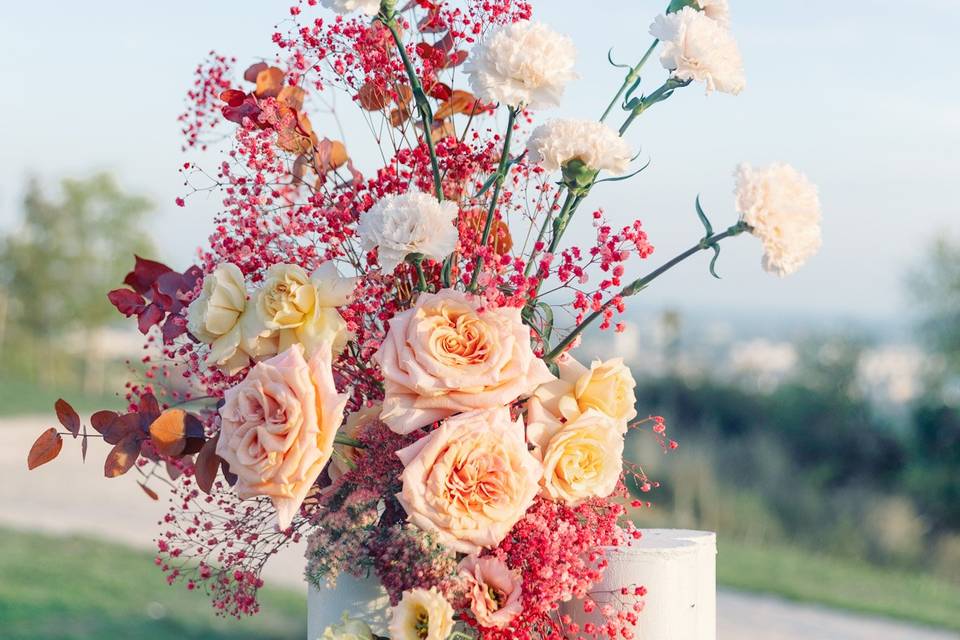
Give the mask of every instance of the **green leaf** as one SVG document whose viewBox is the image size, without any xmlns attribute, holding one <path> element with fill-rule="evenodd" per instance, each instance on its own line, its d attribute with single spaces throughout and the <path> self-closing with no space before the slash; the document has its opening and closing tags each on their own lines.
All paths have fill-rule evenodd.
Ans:
<svg viewBox="0 0 960 640">
<path fill-rule="evenodd" d="M 711 224 L 707 216 L 703 210 L 700 203 L 700 198 L 698 194 L 695 203 L 695 208 L 698 216 L 705 229 L 707 238 L 713 234 L 713 229 Z"/>
<path fill-rule="evenodd" d="M 719 244 L 711 244 L 714 251 L 714 255 L 710 262 L 709 269 L 711 275 L 717 279 L 722 279 L 716 272 L 715 267 L 720 254 L 720 248 Z"/>
</svg>

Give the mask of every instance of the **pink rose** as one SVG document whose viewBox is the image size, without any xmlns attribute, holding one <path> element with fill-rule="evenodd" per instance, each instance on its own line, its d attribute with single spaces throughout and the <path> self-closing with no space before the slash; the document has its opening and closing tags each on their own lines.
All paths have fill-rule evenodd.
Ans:
<svg viewBox="0 0 960 640">
<path fill-rule="evenodd" d="M 459 576 L 466 588 L 466 593 L 470 608 L 478 624 L 482 627 L 504 629 L 522 611 L 522 578 L 508 568 L 503 560 L 490 556 L 486 557 L 468 556 L 459 565 Z"/>
<path fill-rule="evenodd" d="M 277 511 L 280 529 L 287 528 L 332 454 L 334 439 L 342 420 L 347 397 L 336 392 L 332 372 L 332 351 L 329 342 L 319 348 L 308 364 L 304 358 L 302 346 L 296 345 L 268 360 L 256 364 L 243 381 L 225 393 L 225 402 L 220 411 L 222 425 L 216 452 L 229 464 L 231 472 L 238 476 L 236 491 L 242 499 L 263 495 L 270 497 Z"/>
<path fill-rule="evenodd" d="M 474 553 L 486 547 L 494 547 L 504 539 L 516 522 L 522 518 L 538 493 L 542 467 L 527 449 L 522 421 L 511 421 L 509 409 L 503 408 L 465 413 L 446 420 L 434 431 L 396 453 L 406 467 L 401 476 L 403 488 L 397 496 L 408 515 L 408 520 L 422 529 L 436 533 L 440 542 L 459 552 Z"/>
<path fill-rule="evenodd" d="M 521 320 L 520 310 L 515 308 L 486 309 L 482 311 L 462 293 L 447 288 L 435 294 L 422 293 L 413 308 L 398 314 L 389 322 L 389 331 L 374 359 L 381 365 L 385 381 L 385 398 L 381 418 L 393 431 L 403 434 L 461 412 L 505 406 L 524 396 L 530 395 L 538 386 L 554 379 L 544 363 L 535 356 L 530 345 L 530 330 Z"/>
</svg>

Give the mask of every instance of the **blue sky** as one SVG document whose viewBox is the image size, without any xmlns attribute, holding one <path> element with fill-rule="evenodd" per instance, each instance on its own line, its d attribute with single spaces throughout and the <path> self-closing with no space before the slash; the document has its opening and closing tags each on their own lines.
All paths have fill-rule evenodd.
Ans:
<svg viewBox="0 0 960 640">
<path fill-rule="evenodd" d="M 734 221 L 731 172 L 742 159 L 758 165 L 780 159 L 794 164 L 820 185 L 824 212 L 823 252 L 798 274 L 782 281 L 759 270 L 760 247 L 751 238 L 738 238 L 725 247 L 720 265 L 722 282 L 707 276 L 705 259 L 685 264 L 644 294 L 640 308 L 687 307 L 847 315 L 888 320 L 904 310 L 903 275 L 937 233 L 960 234 L 960 209 L 955 192 L 960 172 L 960 93 L 956 79 L 960 47 L 960 3 L 955 0 L 862 0 L 857 2 L 732 0 L 733 28 L 745 58 L 748 86 L 741 96 L 705 95 L 694 85 L 646 113 L 630 133 L 631 142 L 653 161 L 647 172 L 628 182 L 608 186 L 591 196 L 618 223 L 641 217 L 657 249 L 650 268 L 695 242 L 701 230 L 691 207 L 698 192 L 717 226 Z M 0 161 L 0 226 L 14 225 L 24 182 L 32 174 L 48 180 L 103 169 L 114 171 L 126 187 L 151 195 L 161 210 L 152 226 L 163 260 L 184 267 L 205 237 L 217 200 L 194 198 L 185 210 L 172 206 L 183 187 L 177 169 L 183 159 L 176 119 L 195 64 L 211 49 L 237 56 L 242 63 L 275 54 L 270 39 L 273 25 L 286 18 L 287 1 L 244 2 L 167 0 L 161 3 L 94 0 L 82 3 L 5 3 L 0 10 L 0 68 L 5 85 L 0 97 L 4 133 Z M 570 87 L 563 106 L 538 116 L 598 116 L 622 77 L 604 61 L 608 47 L 624 62 L 637 58 L 648 44 L 647 26 L 664 2 L 539 0 L 535 16 L 576 40 L 580 79 Z M 364 127 L 347 117 L 347 144 L 362 167 L 375 161 Z M 650 64 L 648 89 L 663 79 L 658 64 Z M 314 126 L 335 136 L 334 124 L 314 117 Z M 213 167 L 217 155 L 209 154 L 204 162 Z M 352 108 L 341 98 L 341 112 Z"/>
</svg>

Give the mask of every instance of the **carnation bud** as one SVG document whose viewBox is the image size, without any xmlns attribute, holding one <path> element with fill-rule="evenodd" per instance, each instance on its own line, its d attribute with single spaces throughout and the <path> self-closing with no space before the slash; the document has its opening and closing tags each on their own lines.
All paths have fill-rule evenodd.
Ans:
<svg viewBox="0 0 960 640">
<path fill-rule="evenodd" d="M 393 20 L 396 8 L 397 0 L 381 0 L 380 9 L 380 15 L 388 22 Z"/>
<path fill-rule="evenodd" d="M 697 10 L 700 10 L 697 0 L 672 0 L 665 13 L 673 13 L 681 11 L 685 7 L 689 6 Z"/>
<path fill-rule="evenodd" d="M 590 167 L 578 158 L 570 159 L 562 168 L 563 182 L 574 194 L 579 196 L 586 195 L 593 184 L 598 172 L 598 171 Z"/>
</svg>

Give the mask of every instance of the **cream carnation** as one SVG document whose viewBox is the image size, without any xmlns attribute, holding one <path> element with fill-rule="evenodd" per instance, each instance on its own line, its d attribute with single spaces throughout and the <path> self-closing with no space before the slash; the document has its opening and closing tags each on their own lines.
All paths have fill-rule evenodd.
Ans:
<svg viewBox="0 0 960 640">
<path fill-rule="evenodd" d="M 725 28 L 729 28 L 730 22 L 730 12 L 728 0 L 695 0 L 697 5 L 704 14 L 718 23 Z"/>
<path fill-rule="evenodd" d="M 389 629 L 390 640 L 446 640 L 453 631 L 454 621 L 454 610 L 442 595 L 433 587 L 429 590 L 418 588 L 404 592 L 398 605 L 393 609 Z"/>
<path fill-rule="evenodd" d="M 401 475 L 403 486 L 397 497 L 407 513 L 409 521 L 424 530 L 434 532 L 441 543 L 458 552 L 473 553 L 498 545 L 530 507 L 538 491 L 543 468 L 527 449 L 522 421 L 511 420 L 509 407 L 464 413 L 444 421 L 438 428 L 397 453 L 405 467 Z"/>
<path fill-rule="evenodd" d="M 479 627 L 505 629 L 522 610 L 522 577 L 510 570 L 504 561 L 491 555 L 486 557 L 468 556 L 459 564 L 459 577 L 465 589 L 470 608 Z"/>
<path fill-rule="evenodd" d="M 541 482 L 545 495 L 573 506 L 593 497 L 607 497 L 614 491 L 621 477 L 624 438 L 620 423 L 606 414 L 591 408 L 566 423 L 557 421 L 541 407 L 538 399 L 532 398 L 528 405 L 528 438 L 534 447 L 534 454 L 543 462 L 544 474 Z"/>
<path fill-rule="evenodd" d="M 389 322 L 389 330 L 374 359 L 380 365 L 384 378 L 385 395 L 381 419 L 396 433 L 407 433 L 460 412 L 506 406 L 521 397 L 529 395 L 539 386 L 554 379 L 543 361 L 536 357 L 530 345 L 530 328 L 523 324 L 519 308 L 489 308 L 479 311 L 478 304 L 460 292 L 447 288 L 435 294 L 424 293 L 419 296 L 414 307 L 395 315 Z"/>
<path fill-rule="evenodd" d="M 346 611 L 342 617 L 341 622 L 327 627 L 318 640 L 374 640 L 374 636 L 368 624 L 362 620 L 358 619 L 351 619 Z"/>
<path fill-rule="evenodd" d="M 207 358 L 207 365 L 219 367 L 232 374 L 249 365 L 249 356 L 241 348 L 243 323 L 241 319 L 247 307 L 247 293 L 243 274 L 237 266 L 231 263 L 222 263 L 204 278 L 201 292 L 187 309 L 188 329 L 197 339 L 210 345 L 210 352 Z"/>
<path fill-rule="evenodd" d="M 633 155 L 628 143 L 607 125 L 593 120 L 557 119 L 537 127 L 532 133 L 527 143 L 531 161 L 540 165 L 548 171 L 557 171 L 573 160 L 578 160 L 594 171 L 606 170 L 615 174 L 625 173 Z"/>
<path fill-rule="evenodd" d="M 577 77 L 574 71 L 575 49 L 571 39 L 556 33 L 542 23 L 521 21 L 503 26 L 495 30 L 482 42 L 476 46 L 466 68 L 473 91 L 482 100 L 504 104 L 513 107 L 525 106 L 538 108 L 559 105 L 565 86 Z"/>
<path fill-rule="evenodd" d="M 688 6 L 677 12 L 658 16 L 650 28 L 650 33 L 661 41 L 662 47 L 660 58 L 662 65 L 671 72 L 672 76 L 680 80 L 694 80 L 704 82 L 708 93 L 715 90 L 736 95 L 746 86 L 741 56 L 735 40 L 729 30 L 702 12 Z"/>
<path fill-rule="evenodd" d="M 751 233 L 760 239 L 764 247 L 763 268 L 768 271 L 783 276 L 793 273 L 818 251 L 821 245 L 821 208 L 816 186 L 810 182 L 806 176 L 790 166 L 782 163 L 775 163 L 764 169 L 753 169 L 749 164 L 743 163 L 736 169 L 736 207 Z"/>
<path fill-rule="evenodd" d="M 378 13 L 380 6 L 380 0 L 320 0 L 323 6 L 330 9 L 339 14 L 347 14 L 356 11 L 361 12 L 369 16 L 373 16 Z"/>
<path fill-rule="evenodd" d="M 254 366 L 242 382 L 226 391 L 223 405 L 220 409 L 221 429 L 215 452 L 229 465 L 230 471 L 239 477 L 235 489 L 241 499 L 262 495 L 270 497 L 276 509 L 280 528 L 287 528 L 332 454 L 334 438 L 342 420 L 348 396 L 337 393 L 332 374 L 332 353 L 328 342 L 308 362 L 304 359 L 302 346 L 296 345 L 277 356 Z"/>
<path fill-rule="evenodd" d="M 415 191 L 400 195 L 391 195 L 383 198 L 367 211 L 361 214 L 357 230 L 361 244 L 367 252 L 378 246 L 380 266 L 386 271 L 393 271 L 410 254 L 419 254 L 441 262 L 456 249 L 458 234 L 455 222 L 458 212 L 457 204 L 449 201 L 440 202 L 433 196 Z"/>
</svg>

